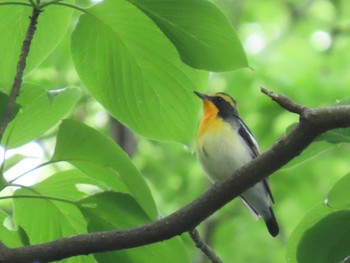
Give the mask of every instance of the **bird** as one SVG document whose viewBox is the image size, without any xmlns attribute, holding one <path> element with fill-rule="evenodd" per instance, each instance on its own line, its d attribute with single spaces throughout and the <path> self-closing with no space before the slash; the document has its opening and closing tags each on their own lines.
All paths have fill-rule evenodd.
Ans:
<svg viewBox="0 0 350 263">
<path fill-rule="evenodd" d="M 203 114 L 196 140 L 196 151 L 197 157 L 201 165 L 208 176 L 214 182 L 219 181 L 228 176 L 245 164 L 260 155 L 260 151 L 256 140 L 247 126 L 240 117 L 237 108 L 237 101 L 227 94 L 222 92 L 210 94 L 205 94 L 195 91 L 193 92 L 202 100 L 203 108 Z M 274 200 L 267 177 L 244 192 L 240 196 L 240 198 L 252 214 L 254 218 L 262 217 L 271 236 L 276 237 L 279 232 L 279 227 L 275 216 L 272 207 Z"/>
</svg>

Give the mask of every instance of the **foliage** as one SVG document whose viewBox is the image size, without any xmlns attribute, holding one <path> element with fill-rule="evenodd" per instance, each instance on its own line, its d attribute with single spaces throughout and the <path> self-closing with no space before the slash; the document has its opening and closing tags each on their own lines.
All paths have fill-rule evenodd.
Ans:
<svg viewBox="0 0 350 263">
<path fill-rule="evenodd" d="M 95 4 L 81 0 L 47 1 L 41 14 L 30 50 L 21 93 L 16 102 L 14 115 L 1 141 L 5 156 L 0 172 L 1 199 L 0 224 L 1 241 L 11 247 L 40 243 L 75 234 L 131 227 L 152 221 L 179 208 L 202 193 L 209 185 L 190 151 L 197 129 L 200 101 L 192 94 L 193 90 L 227 91 L 237 99 L 241 115 L 255 134 L 263 150 L 284 134 L 285 129 L 297 120 L 258 93 L 258 87 L 263 85 L 283 93 L 308 106 L 332 105 L 336 101 L 348 96 L 349 71 L 348 62 L 350 58 L 346 48 L 349 26 L 349 1 L 315 1 L 309 4 L 303 1 L 270 1 L 266 4 L 256 0 L 242 3 L 222 0 L 216 2 L 189 0 L 148 1 L 132 0 L 108 0 Z M 227 262 L 282 262 L 286 248 L 286 262 L 339 262 L 349 255 L 349 227 L 349 175 L 336 182 L 343 174 L 349 174 L 348 159 L 349 129 L 329 131 L 284 169 L 271 178 L 271 182 L 277 203 L 275 210 L 282 230 L 281 237 L 271 240 L 261 222 L 255 224 L 237 201 L 226 207 L 202 226 L 217 253 Z M 41 1 L 0 1 L 0 118 L 4 114 L 33 3 Z M 190 262 L 190 255 L 199 263 L 200 258 L 187 237 L 183 236 L 160 243 L 129 250 L 69 258 L 62 262 L 147 262 Z M 101 113 L 105 111 L 138 134 L 138 153 L 131 159 L 108 135 L 108 126 L 102 120 Z M 19 166 L 30 157 L 20 153 L 12 154 L 10 150 L 36 140 L 47 153 L 46 159 L 34 169 L 24 167 L 14 179 L 9 177 L 13 167 Z M 44 176 L 37 180 L 31 179 L 30 171 L 39 169 Z M 328 193 L 326 204 L 320 204 L 307 213 L 312 207 L 321 202 L 332 184 L 336 184 Z M 248 66 L 247 56 L 252 69 L 222 73 Z M 181 143 L 189 146 L 190 150 L 185 152 Z M 350 100 L 344 99 L 337 104 L 348 104 Z M 208 79 L 208 72 L 218 72 Z M 243 40 L 246 54 L 239 39 Z M 19 185 L 23 180 L 28 186 Z M 231 24 L 237 28 L 237 34 Z"/>
</svg>

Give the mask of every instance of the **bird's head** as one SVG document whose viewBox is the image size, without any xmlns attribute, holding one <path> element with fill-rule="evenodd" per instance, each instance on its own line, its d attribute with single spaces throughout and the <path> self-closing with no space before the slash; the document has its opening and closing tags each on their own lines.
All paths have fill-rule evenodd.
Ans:
<svg viewBox="0 0 350 263">
<path fill-rule="evenodd" d="M 219 115 L 220 117 L 224 119 L 229 118 L 234 116 L 238 116 L 237 105 L 236 101 L 231 96 L 227 94 L 222 92 L 210 94 L 203 94 L 196 91 L 193 92 L 198 96 L 198 97 L 202 99 L 203 102 L 204 116 L 211 116 L 215 114 Z"/>
</svg>

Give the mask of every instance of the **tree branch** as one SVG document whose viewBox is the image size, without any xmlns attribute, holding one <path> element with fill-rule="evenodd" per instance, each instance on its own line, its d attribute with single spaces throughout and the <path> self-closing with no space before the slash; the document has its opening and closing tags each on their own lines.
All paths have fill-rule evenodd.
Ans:
<svg viewBox="0 0 350 263">
<path fill-rule="evenodd" d="M 13 113 L 14 106 L 16 101 L 16 99 L 19 94 L 22 82 L 23 75 L 26 65 L 26 60 L 28 56 L 30 48 L 31 43 L 36 29 L 36 25 L 38 21 L 39 13 L 40 15 L 41 10 L 37 8 L 33 8 L 32 14 L 30 18 L 30 23 L 27 30 L 25 39 L 23 43 L 19 60 L 17 66 L 17 70 L 16 75 L 14 79 L 11 91 L 9 96 L 4 115 L 0 124 L 0 142 L 1 142 L 4 132 L 12 117 Z"/>
<path fill-rule="evenodd" d="M 275 143 L 269 150 L 242 167 L 229 177 L 215 184 L 201 196 L 189 204 L 170 215 L 157 221 L 145 225 L 123 230 L 100 232 L 85 234 L 62 238 L 58 240 L 42 244 L 27 246 L 20 248 L 8 248 L 0 245 L 0 262 L 31 262 L 35 261 L 46 262 L 57 260 L 74 256 L 137 247 L 165 240 L 191 230 L 216 211 L 253 185 L 270 175 L 298 155 L 322 133 L 330 129 L 350 127 L 350 106 L 331 107 L 311 109 L 303 106 L 300 110 L 300 120 L 297 126 L 288 134 Z M 280 105 L 286 105 L 278 95 L 268 92 Z"/>
</svg>

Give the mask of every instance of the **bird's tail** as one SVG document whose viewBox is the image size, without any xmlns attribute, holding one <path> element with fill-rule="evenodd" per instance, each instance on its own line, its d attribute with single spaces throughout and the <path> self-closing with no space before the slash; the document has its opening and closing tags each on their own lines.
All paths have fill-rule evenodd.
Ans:
<svg viewBox="0 0 350 263">
<path fill-rule="evenodd" d="M 269 216 L 264 218 L 265 223 L 268 230 L 271 235 L 271 236 L 276 237 L 279 233 L 279 227 L 273 211 L 271 207 L 270 208 L 270 212 Z"/>
</svg>

